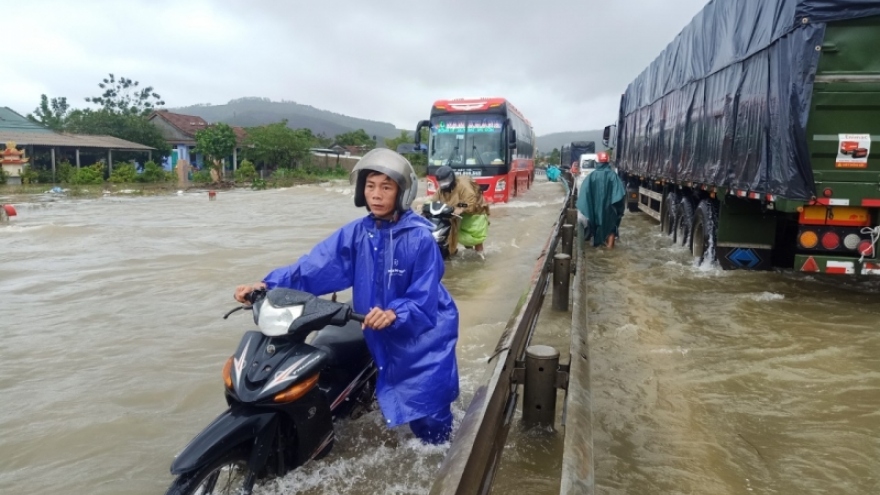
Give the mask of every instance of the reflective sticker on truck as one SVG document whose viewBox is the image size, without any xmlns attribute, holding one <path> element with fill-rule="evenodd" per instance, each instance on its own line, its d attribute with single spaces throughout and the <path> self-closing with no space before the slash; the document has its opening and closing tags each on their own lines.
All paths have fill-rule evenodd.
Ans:
<svg viewBox="0 0 880 495">
<path fill-rule="evenodd" d="M 839 134 L 839 139 L 838 154 L 836 160 L 836 168 L 863 169 L 868 168 L 868 159 L 870 154 L 871 138 L 870 134 Z"/>
</svg>

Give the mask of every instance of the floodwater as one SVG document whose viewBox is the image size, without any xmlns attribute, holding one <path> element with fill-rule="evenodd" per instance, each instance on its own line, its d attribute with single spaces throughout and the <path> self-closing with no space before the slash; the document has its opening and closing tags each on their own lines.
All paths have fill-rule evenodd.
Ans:
<svg viewBox="0 0 880 495">
<path fill-rule="evenodd" d="M 242 313 L 225 321 L 219 316 L 236 305 L 230 297 L 235 284 L 261 279 L 269 269 L 291 262 L 340 225 L 363 213 L 352 206 L 351 189 L 344 183 L 279 190 L 222 192 L 210 203 L 204 193 L 152 198 L 106 197 L 100 200 L 58 201 L 16 205 L 20 214 L 0 234 L 0 493 L 162 494 L 172 479 L 167 469 L 176 453 L 224 407 L 221 368 L 250 322 Z M 644 215 L 626 215 L 617 250 L 585 250 L 591 288 L 587 296 L 592 384 L 596 494 L 880 494 L 880 282 L 775 273 L 724 272 L 713 266 L 698 267 Z M 447 264 L 445 283 L 461 309 L 461 334 L 458 349 L 463 391 L 453 410 L 459 421 L 476 386 L 486 381 L 486 362 L 526 285 L 562 204 L 562 185 L 539 181 L 527 195 L 494 209 L 485 262 L 469 252 Z M 261 489 L 257 493 L 426 493 L 447 448 L 421 446 L 404 427 L 387 431 L 377 411 L 342 426 L 332 455 Z M 554 433 L 522 430 L 517 414 L 493 493 L 558 494 L 563 427 Z M 550 292 L 533 343 L 556 346 L 566 363 L 570 315 L 549 312 Z"/>
<path fill-rule="evenodd" d="M 695 266 L 688 253 L 659 232 L 656 222 L 641 214 L 627 214 L 621 227 L 621 239 L 614 251 L 587 247 L 583 253 L 589 288 L 585 295 L 590 349 L 595 493 L 609 495 L 640 494 L 845 494 L 876 495 L 880 487 L 880 281 L 806 276 L 789 272 L 724 272 L 714 265 Z M 492 494 L 558 495 L 564 432 L 561 420 L 564 392 L 559 390 L 555 431 L 524 428 L 517 412 Z M 571 315 L 551 310 L 552 289 L 548 294 L 531 344 L 551 345 L 561 352 L 560 363 L 567 363 Z"/>
<path fill-rule="evenodd" d="M 365 213 L 352 205 L 352 191 L 346 182 L 257 192 L 240 190 L 220 193 L 214 202 L 203 192 L 161 197 L 107 196 L 98 200 L 67 200 L 48 196 L 35 203 L 16 204 L 18 215 L 0 231 L 0 494 L 163 494 L 172 479 L 167 468 L 185 444 L 225 408 L 221 367 L 252 323 L 242 312 L 225 321 L 220 316 L 236 305 L 231 296 L 236 284 L 260 280 L 271 268 L 290 263 L 339 226 Z M 460 307 L 461 323 L 458 351 L 462 393 L 453 408 L 459 422 L 475 388 L 486 380 L 487 361 L 520 296 L 528 289 L 529 277 L 564 200 L 561 184 L 538 181 L 530 192 L 508 204 L 493 207 L 485 261 L 469 251 L 448 263 L 444 282 Z M 341 425 L 332 455 L 260 489 L 257 493 L 425 493 L 429 488 L 447 448 L 422 446 L 405 427 L 387 431 L 377 410 L 356 421 Z"/>
<path fill-rule="evenodd" d="M 589 273 L 588 313 L 592 390 L 596 494 L 875 494 L 880 493 L 880 287 L 877 281 L 856 282 L 850 279 L 810 277 L 792 273 L 724 272 L 713 266 L 694 267 L 688 253 L 660 234 L 655 222 L 642 215 L 627 215 L 622 225 L 621 241 L 614 251 L 587 249 L 585 266 Z"/>
</svg>

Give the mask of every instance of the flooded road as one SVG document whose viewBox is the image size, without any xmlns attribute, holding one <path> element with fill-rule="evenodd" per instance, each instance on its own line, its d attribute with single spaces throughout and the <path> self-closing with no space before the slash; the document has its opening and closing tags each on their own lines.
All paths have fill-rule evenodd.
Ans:
<svg viewBox="0 0 880 495">
<path fill-rule="evenodd" d="M 168 471 L 173 456 L 225 407 L 220 369 L 252 322 L 240 314 L 225 321 L 220 316 L 235 305 L 231 295 L 235 284 L 260 280 L 271 268 L 290 263 L 339 226 L 365 213 L 353 206 L 351 188 L 345 183 L 277 190 L 220 192 L 216 201 L 208 201 L 205 193 L 150 198 L 109 196 L 99 200 L 65 200 L 16 205 L 19 214 L 9 226 L 0 226 L 0 448 L 0 493 L 127 494 L 163 494 L 172 479 Z M 486 361 L 521 295 L 527 290 L 529 275 L 558 214 L 563 197 L 561 185 L 539 181 L 527 195 L 493 209 L 485 262 L 470 252 L 448 263 L 444 282 L 460 307 L 461 325 L 458 351 L 462 391 L 453 411 L 459 421 L 477 385 L 485 382 Z M 388 431 L 377 411 L 341 427 L 332 455 L 262 489 L 258 493 L 423 493 L 429 488 L 446 448 L 420 446 L 406 427 Z"/>
<path fill-rule="evenodd" d="M 880 494 L 880 286 L 877 282 L 858 283 L 838 278 L 816 278 L 787 273 L 724 272 L 714 267 L 693 267 L 689 255 L 660 234 L 655 222 L 642 215 L 625 216 L 618 250 L 588 250 L 586 263 L 591 287 L 588 297 L 596 492 L 603 494 L 866 494 Z"/>
<path fill-rule="evenodd" d="M 0 230 L 0 493 L 162 494 L 172 479 L 167 470 L 175 454 L 224 407 L 221 368 L 250 322 L 246 316 L 219 318 L 235 305 L 230 295 L 235 284 L 259 280 L 272 268 L 291 262 L 338 226 L 364 213 L 354 207 L 347 183 L 257 192 L 232 190 L 210 203 L 204 193 L 165 197 L 63 201 L 17 205 L 19 216 Z M 618 250 L 588 250 L 586 267 L 593 282 L 588 295 L 597 494 L 683 493 L 874 494 L 880 489 L 880 284 L 775 273 L 724 272 L 712 267 L 693 267 L 687 253 L 659 234 L 655 223 L 641 215 L 626 215 Z M 485 262 L 469 253 L 447 264 L 446 284 L 462 311 L 458 351 L 463 393 L 453 408 L 458 422 L 476 386 L 486 381 L 486 362 L 527 283 L 562 201 L 562 186 L 539 181 L 528 195 L 494 209 Z M 445 447 L 422 447 L 405 428 L 386 430 L 377 411 L 342 426 L 332 455 L 257 491 L 261 493 L 426 493 L 445 453 Z M 557 494 L 562 435 L 537 435 L 513 427 L 494 493 Z M 546 315 L 532 343 L 557 346 L 567 363 L 567 315 Z"/>
</svg>

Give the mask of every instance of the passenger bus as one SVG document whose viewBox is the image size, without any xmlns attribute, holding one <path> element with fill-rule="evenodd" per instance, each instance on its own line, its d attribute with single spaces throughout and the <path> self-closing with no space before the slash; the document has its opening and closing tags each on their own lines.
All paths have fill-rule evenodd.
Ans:
<svg viewBox="0 0 880 495">
<path fill-rule="evenodd" d="M 415 136 L 417 148 L 425 150 L 420 141 L 420 131 L 426 127 L 431 131 L 426 151 L 428 158 L 428 194 L 434 194 L 438 188 L 434 174 L 439 167 L 444 165 L 451 166 L 457 175 L 470 175 L 481 188 L 485 199 L 488 203 L 503 203 L 529 189 L 534 179 L 535 136 L 530 122 L 511 104 L 504 98 L 465 98 L 436 101 L 432 107 L 429 120 L 418 123 Z"/>
</svg>

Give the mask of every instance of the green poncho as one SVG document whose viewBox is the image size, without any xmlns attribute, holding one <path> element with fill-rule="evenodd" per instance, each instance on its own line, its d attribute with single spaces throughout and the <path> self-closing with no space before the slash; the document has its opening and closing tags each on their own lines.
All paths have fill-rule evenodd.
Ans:
<svg viewBox="0 0 880 495">
<path fill-rule="evenodd" d="M 612 233 L 616 234 L 624 211 L 625 189 L 621 180 L 607 163 L 600 163 L 597 168 L 584 179 L 581 184 L 576 205 L 581 214 L 589 220 L 589 232 L 592 236 L 594 246 L 604 244 L 608 236 Z"/>
</svg>

